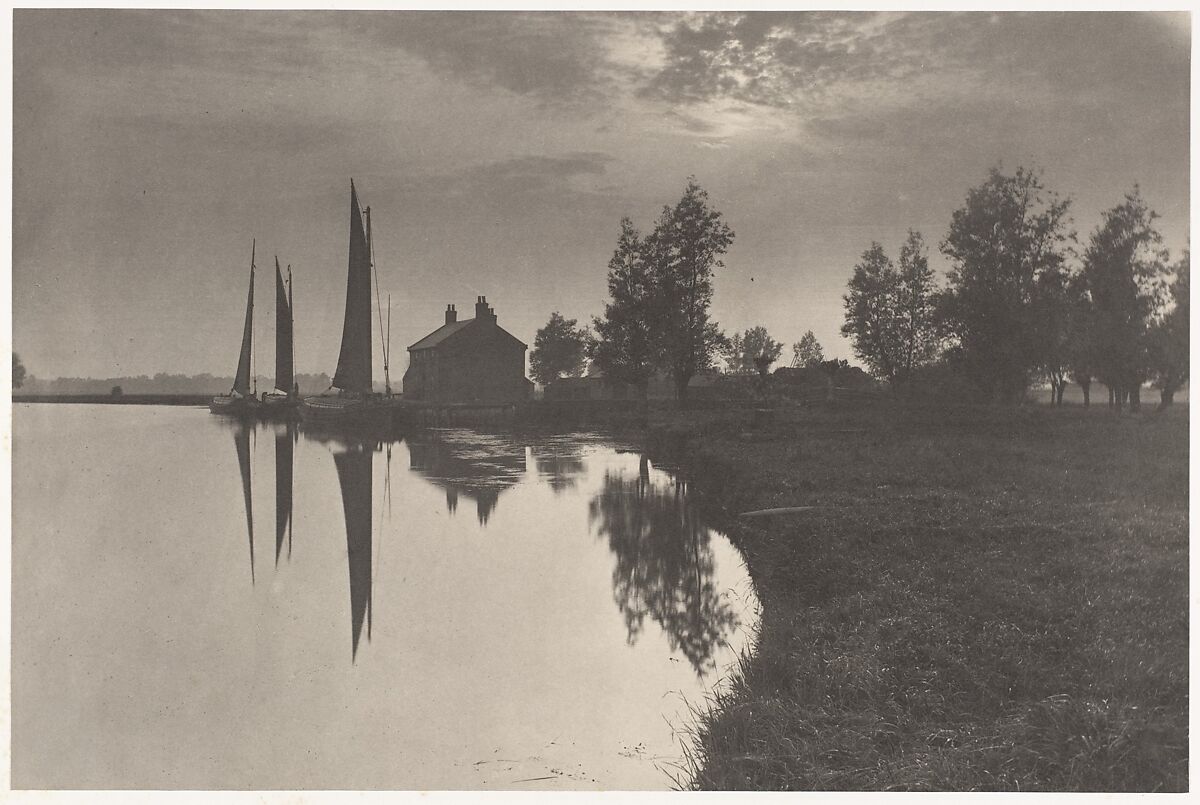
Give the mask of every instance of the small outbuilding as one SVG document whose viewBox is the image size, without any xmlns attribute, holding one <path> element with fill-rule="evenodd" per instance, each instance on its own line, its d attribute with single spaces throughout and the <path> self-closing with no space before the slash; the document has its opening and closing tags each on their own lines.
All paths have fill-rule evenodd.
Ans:
<svg viewBox="0 0 1200 805">
<path fill-rule="evenodd" d="M 425 402 L 452 403 L 499 404 L 527 400 L 531 394 L 532 384 L 525 376 L 525 353 L 528 346 L 498 325 L 496 313 L 488 304 L 485 297 L 479 296 L 476 301 L 474 318 L 458 321 L 455 305 L 447 305 L 443 325 L 409 347 L 409 365 L 403 377 L 403 394 L 405 399 Z"/>
</svg>

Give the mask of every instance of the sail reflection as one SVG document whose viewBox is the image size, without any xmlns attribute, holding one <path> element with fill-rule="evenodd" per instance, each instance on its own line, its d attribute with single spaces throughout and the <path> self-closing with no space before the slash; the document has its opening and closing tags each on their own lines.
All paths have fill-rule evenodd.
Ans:
<svg viewBox="0 0 1200 805">
<path fill-rule="evenodd" d="M 276 522 L 275 563 L 278 565 L 285 534 L 287 538 L 288 558 L 291 558 L 292 544 L 293 476 L 294 454 L 294 440 L 297 435 L 295 426 L 289 423 L 283 430 L 275 430 L 276 485 Z"/>
<path fill-rule="evenodd" d="M 251 477 L 250 429 L 238 423 L 233 429 L 234 440 L 237 453 L 243 491 L 243 497 L 247 527 L 252 585 L 255 581 L 254 553 L 253 506 L 252 502 Z"/>
<path fill-rule="evenodd" d="M 475 435 L 476 440 L 468 443 L 422 434 L 421 436 L 407 439 L 411 468 L 429 481 L 445 490 L 447 511 L 453 515 L 456 511 L 460 495 L 475 502 L 479 525 L 486 525 L 496 508 L 500 494 L 516 484 L 526 470 L 525 447 Z"/>
<path fill-rule="evenodd" d="M 740 622 L 729 601 L 716 589 L 714 556 L 710 542 L 710 533 L 687 500 L 686 485 L 681 481 L 652 482 L 646 457 L 642 457 L 637 478 L 606 472 L 601 492 L 589 504 L 589 519 L 599 536 L 605 537 L 617 561 L 612 576 L 614 600 L 624 615 L 628 643 L 634 644 L 643 630 L 647 616 L 664 630 L 672 650 L 684 653 L 698 675 L 715 668 L 715 649 L 726 642 Z"/>
<path fill-rule="evenodd" d="M 352 632 L 352 661 L 356 658 L 365 619 L 368 641 L 371 633 L 372 549 L 372 486 L 373 482 L 372 451 L 368 445 L 354 445 L 334 456 L 341 491 L 345 521 L 350 589 Z"/>
</svg>

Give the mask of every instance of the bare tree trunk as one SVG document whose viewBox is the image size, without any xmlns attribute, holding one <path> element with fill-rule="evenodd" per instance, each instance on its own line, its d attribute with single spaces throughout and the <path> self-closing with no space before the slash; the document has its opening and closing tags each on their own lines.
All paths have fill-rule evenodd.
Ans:
<svg viewBox="0 0 1200 805">
<path fill-rule="evenodd" d="M 1136 412 L 1140 410 L 1140 385 L 1134 385 L 1129 392 L 1129 408 L 1130 412 Z"/>
<path fill-rule="evenodd" d="M 1064 379 L 1059 381 L 1056 396 L 1056 405 L 1061 407 L 1063 404 L 1063 397 L 1066 385 L 1066 380 Z"/>
<path fill-rule="evenodd" d="M 1115 407 L 1116 403 L 1115 396 L 1115 389 L 1112 385 L 1107 385 L 1108 390 L 1109 402 L 1109 407 L 1111 408 Z"/>
<path fill-rule="evenodd" d="M 1083 404 L 1086 409 L 1090 406 L 1090 381 L 1080 383 L 1083 395 Z"/>
</svg>

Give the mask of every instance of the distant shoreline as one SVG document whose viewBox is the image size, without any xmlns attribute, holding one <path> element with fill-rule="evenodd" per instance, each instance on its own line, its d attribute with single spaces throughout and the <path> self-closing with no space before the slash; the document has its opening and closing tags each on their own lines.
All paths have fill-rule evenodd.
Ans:
<svg viewBox="0 0 1200 805">
<path fill-rule="evenodd" d="M 12 403 L 103 404 L 146 405 L 207 406 L 214 394 L 125 394 L 121 395 L 101 394 L 13 394 Z"/>
</svg>

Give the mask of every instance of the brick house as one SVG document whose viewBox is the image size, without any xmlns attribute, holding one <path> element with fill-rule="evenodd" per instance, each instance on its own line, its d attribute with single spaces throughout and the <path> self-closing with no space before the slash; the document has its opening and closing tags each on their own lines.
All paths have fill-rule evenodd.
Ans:
<svg viewBox="0 0 1200 805">
<path fill-rule="evenodd" d="M 499 326 L 495 312 L 486 302 L 486 297 L 479 296 L 476 303 L 474 318 L 458 321 L 455 305 L 447 305 L 444 325 L 408 347 L 409 365 L 403 377 L 403 397 L 410 400 L 444 403 L 508 403 L 529 399 L 533 385 L 525 376 L 525 353 L 528 346 Z"/>
</svg>

